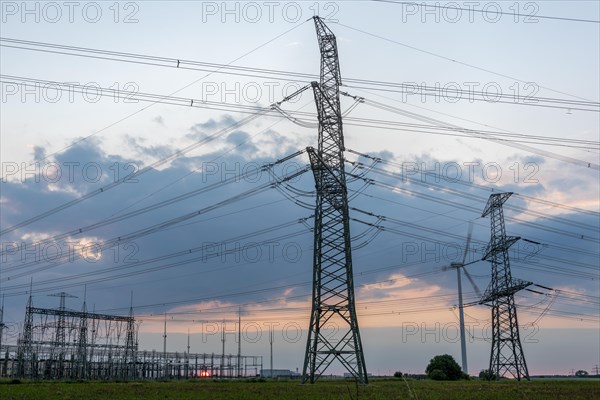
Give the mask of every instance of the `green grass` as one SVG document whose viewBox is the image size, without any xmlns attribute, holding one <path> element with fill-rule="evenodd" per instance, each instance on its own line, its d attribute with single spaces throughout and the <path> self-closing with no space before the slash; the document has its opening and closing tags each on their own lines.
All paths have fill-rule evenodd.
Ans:
<svg viewBox="0 0 600 400">
<path fill-rule="evenodd" d="M 521 399 L 527 400 L 544 399 L 586 400 L 600 398 L 600 382 L 596 380 L 577 379 L 565 380 L 536 380 L 529 382 L 504 381 L 500 382 L 468 381 L 450 382 L 428 381 L 404 381 L 400 379 L 373 380 L 368 386 L 358 386 L 358 395 L 354 382 L 346 381 L 320 381 L 313 385 L 300 385 L 298 381 L 269 381 L 265 382 L 233 381 L 213 381 L 209 380 L 172 382 L 25 382 L 18 384 L 12 384 L 7 381 L 0 382 L 0 400 L 33 399 L 45 400 L 52 399 L 118 400 L 127 399 L 209 399 L 213 400 L 244 399 L 276 400 L 331 399 L 355 399 L 391 400 L 395 399 L 442 400 L 492 399 L 496 400 Z"/>
</svg>

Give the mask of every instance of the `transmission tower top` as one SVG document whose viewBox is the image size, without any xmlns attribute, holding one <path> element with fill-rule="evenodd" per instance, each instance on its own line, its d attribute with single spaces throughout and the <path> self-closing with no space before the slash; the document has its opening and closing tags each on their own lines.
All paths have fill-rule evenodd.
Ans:
<svg viewBox="0 0 600 400">
<path fill-rule="evenodd" d="M 504 204 L 513 193 L 514 192 L 506 192 L 504 193 L 498 193 L 490 195 L 481 217 L 485 217 L 492 212 L 493 208 L 500 207 Z"/>
</svg>

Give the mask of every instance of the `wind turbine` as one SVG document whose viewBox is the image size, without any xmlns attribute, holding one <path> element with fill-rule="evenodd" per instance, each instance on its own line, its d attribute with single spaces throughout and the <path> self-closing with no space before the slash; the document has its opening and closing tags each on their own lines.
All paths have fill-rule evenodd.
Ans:
<svg viewBox="0 0 600 400">
<path fill-rule="evenodd" d="M 458 294 L 459 312 L 460 335 L 461 343 L 461 348 L 462 368 L 464 373 L 468 374 L 466 347 L 465 327 L 464 320 L 463 299 L 462 294 L 461 269 L 462 269 L 476 292 L 477 296 L 481 297 L 481 291 L 471 276 L 466 269 L 465 266 L 478 262 L 479 260 L 472 261 L 466 264 L 466 260 L 471 240 L 473 227 L 472 222 L 469 223 L 467 239 L 463 256 L 462 262 L 452 262 L 449 267 L 445 267 L 444 269 L 452 268 L 456 269 L 457 273 Z"/>
</svg>

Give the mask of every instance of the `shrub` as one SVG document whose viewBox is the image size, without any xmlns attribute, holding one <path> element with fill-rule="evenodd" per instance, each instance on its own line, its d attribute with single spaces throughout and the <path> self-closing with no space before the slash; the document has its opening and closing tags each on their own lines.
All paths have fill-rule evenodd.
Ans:
<svg viewBox="0 0 600 400">
<path fill-rule="evenodd" d="M 496 380 L 496 375 L 491 371 L 487 369 L 483 370 L 481 370 L 479 374 L 479 378 L 483 380 L 491 381 Z"/>
<path fill-rule="evenodd" d="M 451 355 L 445 354 L 443 355 L 438 355 L 431 359 L 430 362 L 425 371 L 430 379 L 441 380 L 458 380 L 464 377 L 461 368 Z M 438 369 L 442 374 L 436 373 L 436 378 L 432 377 L 432 373 Z"/>
<path fill-rule="evenodd" d="M 438 369 L 434 369 L 428 373 L 429 378 L 433 380 L 448 380 L 448 377 L 442 370 Z"/>
</svg>

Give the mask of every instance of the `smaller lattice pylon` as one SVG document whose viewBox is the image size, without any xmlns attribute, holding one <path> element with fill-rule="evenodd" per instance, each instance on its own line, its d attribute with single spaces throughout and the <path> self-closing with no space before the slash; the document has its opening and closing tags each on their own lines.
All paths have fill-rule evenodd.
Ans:
<svg viewBox="0 0 600 400">
<path fill-rule="evenodd" d="M 133 304 L 133 292 L 131 295 L 131 301 L 128 319 L 127 320 L 127 327 L 125 345 L 125 355 L 124 360 L 128 378 L 134 378 L 136 374 L 135 368 L 136 362 L 137 345 L 135 340 L 136 336 L 136 332 L 134 315 Z"/>
<path fill-rule="evenodd" d="M 56 328 L 55 343 L 55 347 L 65 347 L 65 343 L 66 337 L 65 338 L 66 324 L 65 314 L 59 314 L 58 324 Z M 76 298 L 76 296 L 64 292 L 59 293 L 51 294 L 47 296 L 54 297 L 60 297 L 60 301 L 58 310 L 63 313 L 66 309 L 66 298 Z"/>
<path fill-rule="evenodd" d="M 491 308 L 492 330 L 492 343 L 489 367 L 489 371 L 498 379 L 508 373 L 518 380 L 522 378 L 530 379 L 521 343 L 514 294 L 532 284 L 532 282 L 512 278 L 508 249 L 521 238 L 506 235 L 503 211 L 503 204 L 513 193 L 507 193 L 495 193 L 490 196 L 482 215 L 482 217 L 490 216 L 491 224 L 491 237 L 483 258 L 491 263 L 491 281 L 479 302 L 481 304 L 488 304 Z"/>
<path fill-rule="evenodd" d="M 47 295 L 51 297 L 60 297 L 58 321 L 55 332 L 54 348 L 58 350 L 58 356 L 57 377 L 62 379 L 64 371 L 64 363 L 66 340 L 66 320 L 65 316 L 66 306 L 66 297 L 75 298 L 77 297 L 64 292 Z"/>
<path fill-rule="evenodd" d="M 78 351 L 78 358 L 77 356 L 78 364 L 77 373 L 81 379 L 87 379 L 87 354 L 88 342 L 87 338 L 88 334 L 88 317 L 86 301 L 86 289 L 84 295 L 84 299 L 81 311 L 82 315 L 79 321 Z"/>
</svg>

